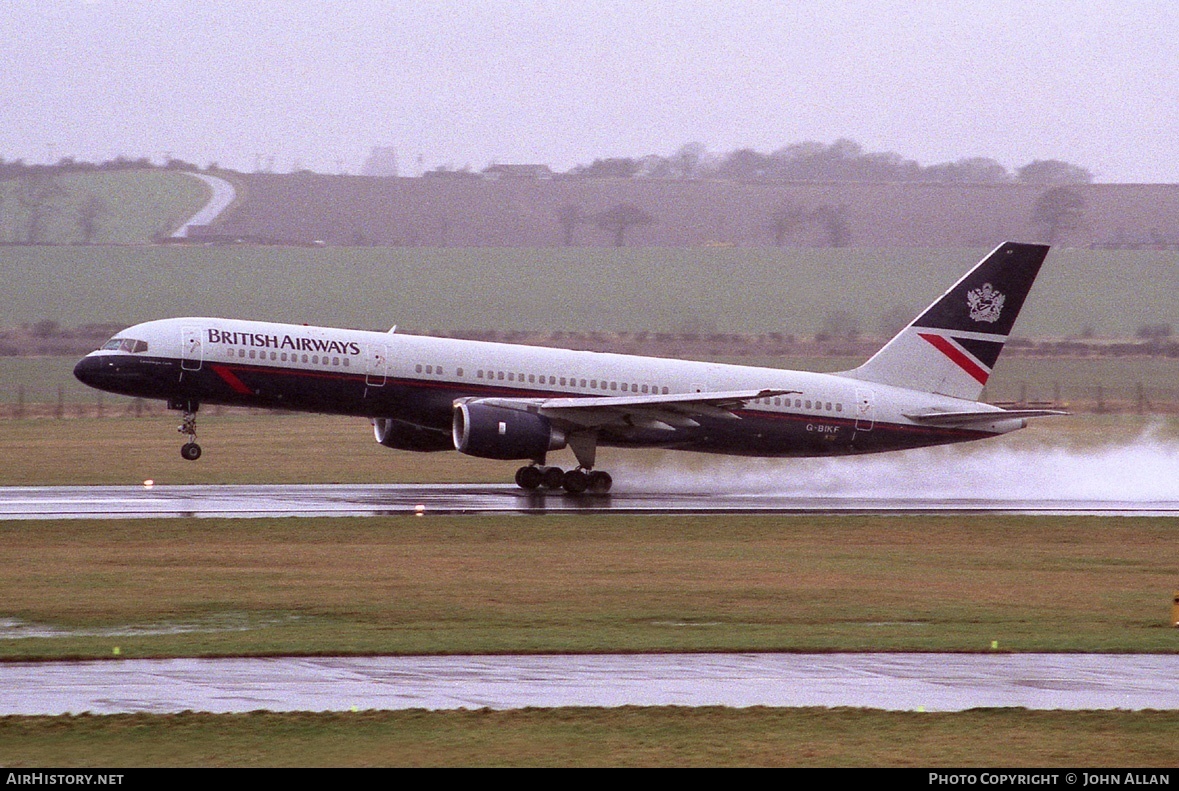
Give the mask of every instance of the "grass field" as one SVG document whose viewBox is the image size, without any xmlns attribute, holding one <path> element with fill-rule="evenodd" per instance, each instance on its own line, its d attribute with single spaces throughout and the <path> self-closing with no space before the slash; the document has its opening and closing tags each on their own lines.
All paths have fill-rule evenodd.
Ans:
<svg viewBox="0 0 1179 791">
<path fill-rule="evenodd" d="M 53 199 L 45 221 L 42 242 L 57 245 L 75 245 L 85 241 L 79 222 L 80 211 L 87 201 L 98 200 L 91 207 L 96 211 L 93 243 L 101 245 L 142 245 L 169 234 L 208 201 L 208 188 L 196 179 L 177 172 L 158 170 L 124 170 L 65 174 L 55 178 L 62 192 Z M 0 204 L 5 210 L 0 216 L 0 242 L 27 242 L 29 212 L 20 206 L 17 180 L 0 182 Z M 6 257 L 12 249 L 5 249 L 0 255 Z"/>
<path fill-rule="evenodd" d="M 882 314 L 898 306 L 913 314 L 936 298 L 982 256 L 986 250 L 702 248 L 556 248 L 510 249 L 486 248 L 197 247 L 171 246 L 6 247 L 0 250 L 0 328 L 50 319 L 69 327 L 94 322 L 132 323 L 171 316 L 212 315 L 378 329 L 397 324 L 409 330 L 669 331 L 674 332 L 790 333 L 814 335 L 833 311 L 854 315 L 864 333 L 876 333 Z M 1179 324 L 1179 254 L 1173 252 L 1053 250 L 1016 328 L 1026 337 L 1078 336 L 1087 326 L 1100 337 L 1130 337 L 1144 324 Z"/>
<path fill-rule="evenodd" d="M 100 717 L 0 718 L 0 763 L 6 767 L 277 766 L 498 766 L 1041 767 L 1174 767 L 1179 760 L 1179 714 L 1172 712 L 1046 712 L 1011 709 L 977 710 L 953 714 L 808 709 L 628 708 L 499 711 L 390 712 L 212 715 L 190 713 L 168 716 L 140 714 Z"/>
<path fill-rule="evenodd" d="M 592 515 L 222 520 L 167 519 L 0 523 L 0 617 L 19 623 L 0 644 L 0 656 L 8 660 L 65 657 L 121 657 L 664 651 L 988 651 L 996 640 L 1001 651 L 1179 651 L 1179 631 L 1169 626 L 1171 598 L 1179 573 L 1179 533 L 1173 518 L 971 516 L 936 517 L 724 516 L 702 517 Z"/>
<path fill-rule="evenodd" d="M 989 650 L 1052 651 L 1179 651 L 1179 631 L 1167 626 L 1172 592 L 1179 587 L 1179 535 L 1175 519 L 1071 517 L 579 517 L 410 517 L 371 519 L 164 520 L 0 523 L 0 617 L 7 625 L 0 660 L 122 656 L 587 651 L 812 650 Z M 1036 712 L 1014 709 L 927 714 L 835 709 L 629 708 L 617 709 L 213 715 L 202 714 L 0 718 L 0 764 L 7 766 L 383 766 L 436 765 L 639 766 L 1174 766 L 1179 756 L 1179 718 L 1174 712 Z M 503 480 L 510 468 L 453 454 L 394 453 L 375 444 L 363 420 L 309 416 L 202 412 L 206 456 L 196 465 L 180 460 L 170 418 L 11 420 L 0 423 L 0 483 L 266 481 Z M 999 441 L 1013 448 L 1099 448 L 1152 429 L 1167 442 L 1179 435 L 1175 419 L 1093 414 L 1054 421 Z M 672 454 L 622 454 L 641 470 L 672 462 Z M 695 466 L 700 457 L 678 453 L 674 463 Z"/>
</svg>

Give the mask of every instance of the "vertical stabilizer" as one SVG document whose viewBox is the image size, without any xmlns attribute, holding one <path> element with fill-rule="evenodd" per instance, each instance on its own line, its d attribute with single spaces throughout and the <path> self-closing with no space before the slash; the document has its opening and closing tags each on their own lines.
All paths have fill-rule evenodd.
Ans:
<svg viewBox="0 0 1179 791">
<path fill-rule="evenodd" d="M 862 380 L 971 400 L 979 398 L 1048 251 L 1048 246 L 1008 242 L 1000 245 L 863 365 L 841 375 Z"/>
</svg>

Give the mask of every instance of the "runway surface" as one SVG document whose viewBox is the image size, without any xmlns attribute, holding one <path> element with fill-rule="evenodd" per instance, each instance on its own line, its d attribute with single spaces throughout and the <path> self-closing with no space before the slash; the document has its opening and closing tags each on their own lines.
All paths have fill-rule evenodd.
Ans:
<svg viewBox="0 0 1179 791">
<path fill-rule="evenodd" d="M 802 497 L 790 494 L 706 492 L 618 492 L 607 495 L 572 496 L 561 493 L 530 493 L 505 484 L 390 484 L 382 485 L 279 485 L 0 487 L 0 520 L 163 517 L 361 516 L 424 514 L 516 513 L 525 514 L 585 512 L 710 514 L 717 513 L 942 513 L 946 512 L 1179 516 L 1179 500 L 1049 499 L 988 497 L 948 499 L 910 496 L 860 498 L 845 495 Z"/>
<path fill-rule="evenodd" d="M 210 712 L 429 709 L 639 705 L 821 707 L 849 706 L 894 710 L 955 711 L 978 707 L 1023 707 L 1033 709 L 1179 709 L 1179 656 L 1044 654 L 991 655 L 884 654 L 683 654 L 679 655 L 515 656 L 132 660 L 77 663 L 0 664 L 0 715 L 205 711 Z"/>
</svg>

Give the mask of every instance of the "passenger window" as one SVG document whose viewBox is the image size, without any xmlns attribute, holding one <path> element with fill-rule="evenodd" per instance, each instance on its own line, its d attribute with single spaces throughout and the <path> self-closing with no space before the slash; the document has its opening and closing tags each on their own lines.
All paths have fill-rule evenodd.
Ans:
<svg viewBox="0 0 1179 791">
<path fill-rule="evenodd" d="M 515 377 L 513 372 L 509 372 L 507 377 L 509 382 L 510 381 L 514 381 Z"/>
<path fill-rule="evenodd" d="M 302 362 L 307 364 L 308 360 L 308 355 L 303 353 L 302 358 Z"/>
<path fill-rule="evenodd" d="M 662 394 L 668 394 L 669 391 L 667 387 L 663 387 L 662 390 Z"/>
<path fill-rule="evenodd" d="M 425 371 L 428 375 L 433 373 L 433 366 L 431 365 L 426 365 L 425 367 Z"/>
<path fill-rule="evenodd" d="M 246 353 L 244 349 L 239 349 L 238 352 L 238 357 L 240 358 L 244 358 Z"/>
<path fill-rule="evenodd" d="M 646 394 L 649 390 L 648 385 L 643 385 L 641 389 L 642 393 Z"/>
<path fill-rule="evenodd" d="M 340 363 L 340 358 L 336 357 L 332 357 L 332 362 L 333 366 L 338 366 Z"/>
<path fill-rule="evenodd" d="M 826 402 L 825 405 L 825 410 L 827 411 L 831 411 L 832 409 L 832 403 L 830 402 Z"/>
<path fill-rule="evenodd" d="M 457 376 L 462 377 L 464 374 L 464 368 L 460 367 L 456 369 Z"/>
<path fill-rule="evenodd" d="M 251 359 L 255 359 L 256 357 L 256 351 L 252 348 L 249 352 L 249 358 Z"/>
<path fill-rule="evenodd" d="M 423 368 L 421 364 L 417 364 L 416 366 L 415 364 L 415 372 L 420 373 L 422 372 Z"/>
<path fill-rule="evenodd" d="M 505 377 L 505 375 L 503 371 L 499 371 L 498 373 L 497 371 L 497 379 L 502 381 Z"/>
<path fill-rule="evenodd" d="M 226 350 L 226 352 L 228 357 L 233 357 L 235 352 L 232 348 L 230 348 Z"/>
<path fill-rule="evenodd" d="M 835 411 L 840 412 L 842 411 L 842 404 L 838 402 L 835 406 Z"/>
<path fill-rule="evenodd" d="M 484 372 L 481 368 L 477 370 L 476 378 L 484 378 Z"/>
<path fill-rule="evenodd" d="M 617 384 L 617 382 L 613 381 L 611 382 L 610 383 L 610 389 L 612 390 L 616 390 L 618 389 Z"/>
<path fill-rule="evenodd" d="M 349 367 L 350 363 L 348 358 L 343 358 L 343 366 L 345 367 Z"/>
<path fill-rule="evenodd" d="M 311 361 L 314 365 L 319 363 L 319 356 L 317 355 L 313 355 Z"/>
<path fill-rule="evenodd" d="M 565 384 L 566 386 L 566 378 L 561 376 L 560 381 L 560 385 L 564 386 Z"/>
</svg>

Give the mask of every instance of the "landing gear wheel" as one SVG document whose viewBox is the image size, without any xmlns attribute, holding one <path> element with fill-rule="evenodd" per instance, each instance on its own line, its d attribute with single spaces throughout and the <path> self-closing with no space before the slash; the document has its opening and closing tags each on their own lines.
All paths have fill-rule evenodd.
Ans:
<svg viewBox="0 0 1179 791">
<path fill-rule="evenodd" d="M 598 470 L 589 473 L 588 480 L 588 488 L 590 492 L 601 494 L 609 493 L 612 483 L 612 477 L 604 471 Z"/>
<path fill-rule="evenodd" d="M 589 475 L 579 468 L 565 472 L 563 478 L 563 486 L 566 491 L 571 494 L 582 494 L 589 488 Z"/>
<path fill-rule="evenodd" d="M 544 478 L 544 474 L 540 467 L 533 465 L 520 467 L 516 472 L 515 477 L 516 484 L 521 488 L 527 490 L 536 490 L 541 486 Z"/>
<path fill-rule="evenodd" d="M 181 456 L 188 461 L 195 461 L 201 457 L 201 448 L 196 442 L 196 415 L 197 403 L 185 404 L 182 424 L 178 428 L 178 432 L 188 437 L 188 441 L 181 447 Z"/>
<path fill-rule="evenodd" d="M 565 472 L 559 467 L 544 467 L 542 473 L 542 486 L 547 489 L 554 490 L 562 488 L 564 484 L 564 478 Z"/>
</svg>

